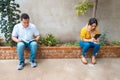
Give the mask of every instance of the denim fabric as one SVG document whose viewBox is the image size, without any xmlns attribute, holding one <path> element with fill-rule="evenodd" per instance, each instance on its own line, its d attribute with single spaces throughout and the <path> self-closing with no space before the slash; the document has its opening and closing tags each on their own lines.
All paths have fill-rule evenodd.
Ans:
<svg viewBox="0 0 120 80">
<path fill-rule="evenodd" d="M 80 41 L 80 46 L 82 49 L 82 56 L 84 56 L 85 58 L 86 54 L 86 53 L 89 48 L 93 48 L 94 49 L 93 52 L 93 56 L 95 56 L 96 57 L 98 52 L 100 48 L 100 44 L 92 42 L 88 42 Z"/>
<path fill-rule="evenodd" d="M 27 48 L 31 49 L 30 50 L 30 60 L 31 62 L 34 61 L 37 49 L 38 44 L 37 43 L 36 41 L 33 41 L 29 43 L 23 42 L 18 42 L 17 45 L 17 51 L 20 63 L 25 61 L 24 56 L 24 50 Z"/>
</svg>

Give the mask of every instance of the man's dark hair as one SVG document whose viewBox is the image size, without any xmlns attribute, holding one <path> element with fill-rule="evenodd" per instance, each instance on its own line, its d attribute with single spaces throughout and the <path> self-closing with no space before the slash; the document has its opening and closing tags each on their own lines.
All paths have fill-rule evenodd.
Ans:
<svg viewBox="0 0 120 80">
<path fill-rule="evenodd" d="M 21 13 L 21 20 L 24 19 L 29 19 L 29 15 L 27 13 L 23 13 L 22 15 Z"/>
<path fill-rule="evenodd" d="M 90 18 L 88 25 L 91 25 L 95 23 L 97 26 L 98 24 L 98 22 L 96 18 Z"/>
</svg>

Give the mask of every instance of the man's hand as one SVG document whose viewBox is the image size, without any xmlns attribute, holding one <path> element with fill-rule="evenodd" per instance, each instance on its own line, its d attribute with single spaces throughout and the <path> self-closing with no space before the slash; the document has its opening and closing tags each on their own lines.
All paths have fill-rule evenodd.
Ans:
<svg viewBox="0 0 120 80">
<path fill-rule="evenodd" d="M 19 42 L 23 41 L 16 38 L 17 37 L 12 36 L 12 40 L 18 43 Z"/>
<path fill-rule="evenodd" d="M 38 41 L 40 38 L 40 36 L 36 36 L 35 40 Z"/>
</svg>

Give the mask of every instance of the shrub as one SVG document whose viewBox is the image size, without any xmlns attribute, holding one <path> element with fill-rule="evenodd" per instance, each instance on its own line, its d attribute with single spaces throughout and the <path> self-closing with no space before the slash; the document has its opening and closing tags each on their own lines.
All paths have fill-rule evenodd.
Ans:
<svg viewBox="0 0 120 80">
<path fill-rule="evenodd" d="M 112 43 L 113 47 L 114 45 L 119 46 L 120 46 L 120 41 L 113 41 Z"/>
<path fill-rule="evenodd" d="M 62 45 L 64 46 L 79 46 L 79 42 L 69 42 L 64 44 Z"/>
<path fill-rule="evenodd" d="M 86 13 L 88 8 L 92 8 L 93 7 L 93 3 L 91 2 L 86 2 L 86 0 L 83 0 L 81 3 L 75 6 L 76 8 L 76 16 L 80 15 L 78 14 L 82 14 L 82 15 Z"/>
<path fill-rule="evenodd" d="M 52 34 L 47 34 L 47 36 L 42 38 L 41 39 L 40 41 L 42 45 L 49 46 L 55 46 L 60 43 L 59 42 Z"/>
<path fill-rule="evenodd" d="M 101 46 L 107 46 L 107 42 L 108 42 L 106 37 L 106 33 L 103 33 L 100 38 L 100 42 Z"/>
<path fill-rule="evenodd" d="M 18 23 L 20 18 L 19 13 L 21 12 L 18 8 L 20 7 L 19 4 L 15 3 L 15 0 L 0 0 L 0 17 L 1 15 L 0 20 L 0 24 L 1 34 L 2 32 L 5 38 L 6 43 L 11 46 L 15 45 L 15 42 L 14 44 L 11 38 L 11 36 L 14 25 Z"/>
</svg>

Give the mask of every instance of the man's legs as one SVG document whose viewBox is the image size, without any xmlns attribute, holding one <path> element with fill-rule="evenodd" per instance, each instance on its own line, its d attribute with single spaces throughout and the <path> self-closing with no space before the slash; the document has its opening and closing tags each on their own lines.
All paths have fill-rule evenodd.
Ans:
<svg viewBox="0 0 120 80">
<path fill-rule="evenodd" d="M 37 47 L 38 45 L 36 41 L 34 41 L 29 44 L 30 52 L 30 63 L 32 67 L 36 67 L 35 58 L 35 56 L 37 52 Z"/>
<path fill-rule="evenodd" d="M 20 70 L 24 67 L 24 60 L 25 62 L 24 56 L 25 44 L 22 42 L 18 42 L 17 45 L 17 51 L 20 63 L 21 64 L 19 64 L 17 69 Z"/>
<path fill-rule="evenodd" d="M 19 42 L 18 44 L 17 42 L 17 51 L 19 59 L 20 62 L 24 62 L 25 61 L 24 56 L 25 44 L 23 42 Z"/>
</svg>

